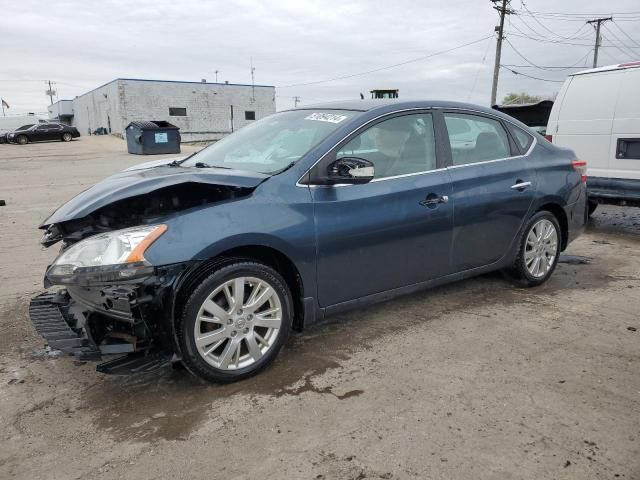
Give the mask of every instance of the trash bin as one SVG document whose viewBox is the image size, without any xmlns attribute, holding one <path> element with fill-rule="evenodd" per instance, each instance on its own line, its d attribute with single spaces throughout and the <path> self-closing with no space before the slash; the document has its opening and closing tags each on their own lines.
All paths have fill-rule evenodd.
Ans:
<svg viewBox="0 0 640 480">
<path fill-rule="evenodd" d="M 126 128 L 126 134 L 128 153 L 145 155 L 152 154 L 159 154 L 180 153 L 180 139 L 179 127 L 171 124 L 165 121 L 132 121 Z"/>
</svg>

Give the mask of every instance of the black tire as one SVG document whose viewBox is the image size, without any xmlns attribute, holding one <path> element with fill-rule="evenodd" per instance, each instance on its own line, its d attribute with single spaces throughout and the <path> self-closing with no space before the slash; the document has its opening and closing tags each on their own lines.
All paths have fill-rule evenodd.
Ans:
<svg viewBox="0 0 640 480">
<path fill-rule="evenodd" d="M 72 139 L 73 138 L 71 133 L 66 132 L 62 134 L 61 140 L 65 142 L 70 142 Z"/>
<path fill-rule="evenodd" d="M 591 216 L 596 210 L 598 206 L 598 202 L 591 200 L 589 200 L 588 203 L 588 216 Z"/>
<path fill-rule="evenodd" d="M 516 282 L 519 286 L 526 287 L 532 287 L 540 285 L 547 281 L 553 273 L 558 263 L 562 241 L 562 233 L 557 219 L 551 212 L 545 211 L 540 211 L 531 217 L 522 230 L 520 235 L 518 247 L 518 252 L 513 265 L 507 272 L 510 278 Z M 549 221 L 554 226 L 557 237 L 557 243 L 555 255 L 548 271 L 542 277 L 537 277 L 531 274 L 528 269 L 525 260 L 525 255 L 527 247 L 527 238 L 533 227 L 543 219 Z"/>
<path fill-rule="evenodd" d="M 18 135 L 20 136 L 16 137 L 16 143 L 18 143 L 20 145 L 26 145 L 28 142 L 28 137 L 24 135 Z"/>
<path fill-rule="evenodd" d="M 249 260 L 237 259 L 224 264 L 204 279 L 190 294 L 181 315 L 176 324 L 176 331 L 184 365 L 191 373 L 206 380 L 219 383 L 229 383 L 245 379 L 258 373 L 270 365 L 275 359 L 278 353 L 289 337 L 293 319 L 293 303 L 290 291 L 285 281 L 277 271 L 266 265 Z M 249 366 L 232 370 L 217 368 L 206 361 L 196 348 L 194 331 L 199 310 L 202 304 L 217 287 L 236 277 L 254 277 L 267 282 L 274 290 L 278 296 L 282 307 L 282 323 L 273 344 L 259 360 Z"/>
</svg>

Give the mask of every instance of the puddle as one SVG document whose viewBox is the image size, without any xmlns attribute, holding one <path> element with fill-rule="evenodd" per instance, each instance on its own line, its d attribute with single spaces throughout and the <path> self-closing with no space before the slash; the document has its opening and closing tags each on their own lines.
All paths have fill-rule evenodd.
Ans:
<svg viewBox="0 0 640 480">
<path fill-rule="evenodd" d="M 587 257 L 574 255 L 567 255 L 561 254 L 557 262 L 573 265 L 578 265 L 587 264 L 591 263 L 592 259 L 591 257 Z"/>
<path fill-rule="evenodd" d="M 600 205 L 590 219 L 587 225 L 587 231 L 595 233 L 605 232 L 610 234 L 631 236 L 630 234 L 637 239 L 640 239 L 640 208 L 634 207 L 624 207 L 609 205 Z"/>
</svg>

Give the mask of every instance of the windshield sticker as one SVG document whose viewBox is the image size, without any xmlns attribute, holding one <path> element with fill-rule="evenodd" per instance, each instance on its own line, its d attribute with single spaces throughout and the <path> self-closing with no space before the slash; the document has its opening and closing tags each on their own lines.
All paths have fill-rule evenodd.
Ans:
<svg viewBox="0 0 640 480">
<path fill-rule="evenodd" d="M 304 119 L 308 120 L 323 121 L 325 122 L 336 123 L 336 124 L 341 122 L 348 117 L 344 115 L 333 114 L 329 113 L 321 113 L 317 112 L 309 115 Z"/>
</svg>

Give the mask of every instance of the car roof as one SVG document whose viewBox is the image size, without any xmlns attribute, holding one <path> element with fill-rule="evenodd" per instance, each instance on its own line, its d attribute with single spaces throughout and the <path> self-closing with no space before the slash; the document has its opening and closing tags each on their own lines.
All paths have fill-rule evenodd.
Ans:
<svg viewBox="0 0 640 480">
<path fill-rule="evenodd" d="M 502 118 L 513 123 L 522 124 L 516 119 L 491 108 L 469 103 L 441 100 L 410 100 L 388 99 L 376 99 L 374 100 L 352 100 L 328 102 L 299 107 L 291 110 L 346 110 L 384 114 L 402 110 L 420 108 L 445 108 L 469 110 L 484 113 Z"/>
</svg>

